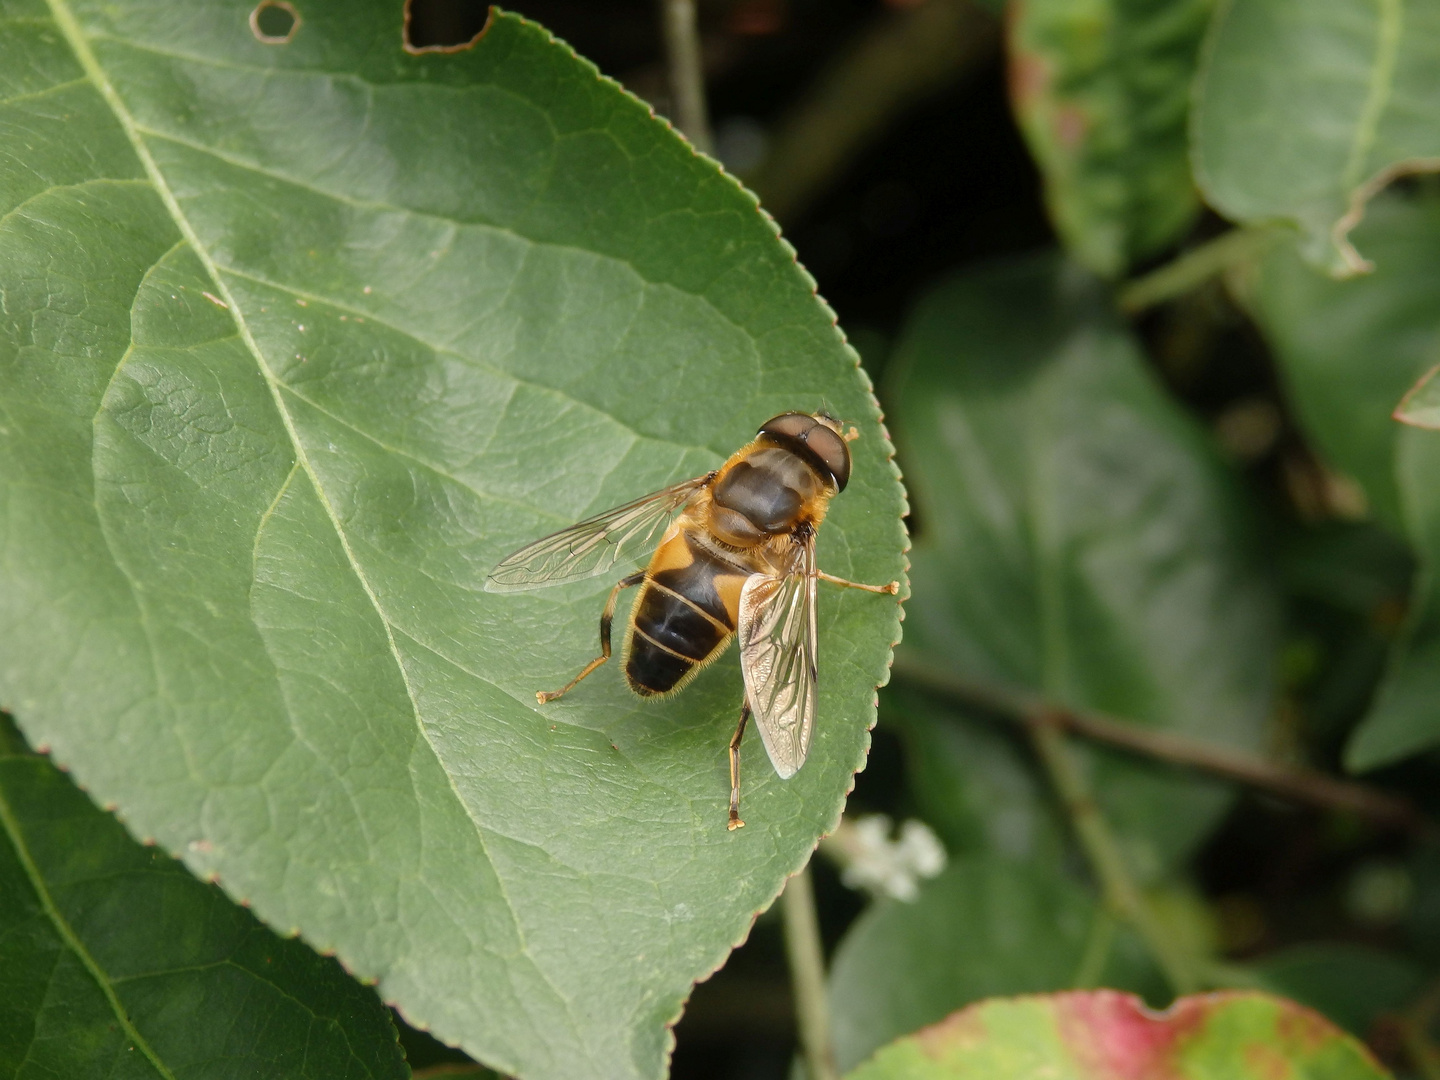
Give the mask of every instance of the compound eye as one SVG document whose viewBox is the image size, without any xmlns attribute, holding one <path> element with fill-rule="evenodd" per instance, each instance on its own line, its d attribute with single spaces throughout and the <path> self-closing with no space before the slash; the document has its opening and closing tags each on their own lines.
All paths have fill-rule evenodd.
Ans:
<svg viewBox="0 0 1440 1080">
<path fill-rule="evenodd" d="M 838 491 L 843 491 L 847 485 L 851 469 L 851 458 L 848 446 L 842 436 L 823 424 L 816 424 L 805 438 L 806 445 L 825 463 L 835 481 Z"/>
<path fill-rule="evenodd" d="M 812 416 L 802 413 L 789 413 L 779 415 L 766 422 L 760 429 L 760 434 L 769 434 L 789 438 L 804 440 L 811 428 L 815 427 L 817 422 Z"/>
<path fill-rule="evenodd" d="M 802 413 L 787 413 L 774 417 L 760 428 L 760 434 L 770 436 L 782 444 L 787 444 L 809 458 L 813 464 L 828 471 L 835 483 L 838 491 L 843 491 L 848 482 L 851 465 L 849 450 L 842 436 L 813 415 Z"/>
</svg>

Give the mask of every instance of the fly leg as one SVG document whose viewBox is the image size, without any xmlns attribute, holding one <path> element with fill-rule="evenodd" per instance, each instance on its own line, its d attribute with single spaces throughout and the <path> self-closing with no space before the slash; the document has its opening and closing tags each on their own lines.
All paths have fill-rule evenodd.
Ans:
<svg viewBox="0 0 1440 1080">
<path fill-rule="evenodd" d="M 611 590 L 600 619 L 600 635 L 601 655 L 591 661 L 568 683 L 559 690 L 551 692 L 536 692 L 536 698 L 541 705 L 559 698 L 572 689 L 586 677 L 608 660 L 612 656 L 611 633 L 613 617 L 618 595 L 622 589 L 638 585 L 644 580 L 645 571 L 639 571 L 620 580 Z"/>
<path fill-rule="evenodd" d="M 817 577 L 840 586 L 859 589 L 874 593 L 896 595 L 899 591 L 899 581 L 893 581 L 884 585 L 875 585 L 859 583 L 836 577 L 817 570 Z"/>
<path fill-rule="evenodd" d="M 751 714 L 751 708 L 747 697 L 736 729 L 729 745 L 729 755 L 731 786 L 731 794 L 727 830 L 731 831 L 744 827 L 744 822 L 740 819 L 738 810 L 739 802 L 739 750 L 746 726 Z"/>
</svg>

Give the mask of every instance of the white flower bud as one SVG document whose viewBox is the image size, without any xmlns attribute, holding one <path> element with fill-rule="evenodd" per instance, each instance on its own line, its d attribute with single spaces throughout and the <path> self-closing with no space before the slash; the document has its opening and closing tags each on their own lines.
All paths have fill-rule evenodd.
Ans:
<svg viewBox="0 0 1440 1080">
<path fill-rule="evenodd" d="M 833 836 L 825 840 L 821 848 L 841 866 L 841 881 L 849 887 L 909 902 L 918 897 L 920 879 L 935 877 L 946 865 L 946 852 L 931 828 L 915 818 L 903 823 L 898 840 L 891 840 L 892 822 L 886 815 L 876 814 L 857 819 L 844 818 Z"/>
</svg>

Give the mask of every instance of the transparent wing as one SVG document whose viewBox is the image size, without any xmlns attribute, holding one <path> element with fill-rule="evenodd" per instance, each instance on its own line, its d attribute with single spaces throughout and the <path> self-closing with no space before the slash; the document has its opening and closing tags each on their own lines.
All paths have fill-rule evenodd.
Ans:
<svg viewBox="0 0 1440 1080">
<path fill-rule="evenodd" d="M 639 553 L 676 511 L 713 478 L 712 473 L 661 490 L 588 519 L 532 543 L 502 560 L 488 575 L 485 587 L 488 592 L 520 591 L 587 578 L 607 571 L 624 556 Z"/>
<path fill-rule="evenodd" d="M 742 671 L 748 700 L 768 754 L 780 778 L 790 778 L 806 759 L 815 720 L 817 696 L 816 585 L 813 542 L 799 545 L 795 564 L 787 573 L 774 575 L 757 574 L 748 579 L 740 597 L 738 628 Z"/>
</svg>

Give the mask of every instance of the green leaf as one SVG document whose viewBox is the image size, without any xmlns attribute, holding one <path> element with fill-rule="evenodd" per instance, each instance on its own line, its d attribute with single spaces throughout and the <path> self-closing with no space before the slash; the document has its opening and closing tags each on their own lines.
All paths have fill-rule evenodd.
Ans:
<svg viewBox="0 0 1440 1080">
<path fill-rule="evenodd" d="M 1409 390 L 1396 408 L 1394 418 L 1404 423 L 1433 430 L 1440 430 L 1440 378 L 1436 378 L 1440 370 L 1440 365 L 1431 369 Z"/>
<path fill-rule="evenodd" d="M 1163 1014 L 1150 1013 L 1139 999 L 1107 990 L 983 1002 L 956 1013 L 941 1023 L 891 1044 L 849 1076 L 849 1080 L 945 1080 L 980 1077 L 990 1080 L 1039 1080 L 1047 1076 L 1091 1080 L 1114 1077 L 1165 1077 L 1177 1080 L 1266 1080 L 1279 1076 L 1339 1080 L 1380 1080 L 1388 1075 L 1361 1044 L 1309 1010 L 1288 1001 L 1256 993 L 1220 993 L 1183 998 Z"/>
<path fill-rule="evenodd" d="M 1420 375 L 1440 360 L 1440 313 L 1434 299 L 1440 291 L 1440 199 L 1387 197 L 1377 200 L 1355 237 L 1376 258 L 1376 271 L 1362 278 L 1335 282 L 1308 266 L 1290 245 L 1278 245 L 1262 263 L 1249 303 L 1281 367 L 1286 389 L 1309 438 L 1332 465 L 1359 482 L 1372 509 L 1382 521 L 1399 531 L 1402 517 L 1395 470 L 1396 442 L 1403 429 L 1390 418 L 1399 400 Z"/>
<path fill-rule="evenodd" d="M 891 1040 L 940 1019 L 961 1006 L 988 996 L 1060 989 L 1075 985 L 1076 980 L 1135 988 L 1154 985 L 1156 978 L 1132 936 L 1099 908 L 1087 891 L 1047 866 L 1022 867 L 994 856 L 955 858 L 941 876 L 925 884 L 915 903 L 884 899 L 872 905 L 854 923 L 837 949 L 829 981 L 837 1061 L 842 1071 L 853 1067 Z"/>
<path fill-rule="evenodd" d="M 562 702 L 538 708 L 534 691 L 561 683 L 592 656 L 605 581 L 523 595 L 485 594 L 484 575 L 507 552 L 572 520 L 714 466 L 775 412 L 829 406 L 860 429 L 852 478 L 818 537 L 821 567 L 852 578 L 886 582 L 903 574 L 903 496 L 869 387 L 808 278 L 749 195 L 622 90 L 531 23 L 498 13 L 472 49 L 415 56 L 402 50 L 403 5 L 389 0 L 297 0 L 302 22 L 289 45 L 263 44 L 250 33 L 250 2 L 214 0 L 181 8 L 154 0 L 0 0 L 0 47 L 34 58 L 0 71 L 0 344 L 0 702 L 101 800 L 271 923 L 337 955 L 414 1021 L 513 1076 L 651 1078 L 663 1074 L 673 1022 L 693 981 L 716 967 L 839 815 L 899 630 L 894 599 L 820 586 L 820 720 L 807 767 L 781 783 L 753 738 L 744 746 L 746 830 L 726 833 L 726 745 L 742 695 L 733 654 L 672 701 L 639 703 L 611 665 Z"/>
<path fill-rule="evenodd" d="M 215 889 L 197 881 L 161 852 L 137 845 L 111 816 L 99 810 L 48 761 L 26 750 L 8 719 L 0 713 L 0 972 L 0 1072 L 7 1076 L 194 1078 L 401 1078 L 409 1076 L 389 1015 L 373 991 L 354 982 L 332 958 L 321 958 L 299 941 L 281 939 Z"/>
<path fill-rule="evenodd" d="M 1211 0 L 1183 0 L 1161 4 L 1122 0 L 1027 0 L 1014 6 L 1008 23 L 1012 102 L 1022 131 L 1045 179 L 1046 203 L 1057 230 L 1074 257 L 1104 277 L 1120 276 L 1133 261 L 1168 245 L 1187 229 L 1199 206 L 1190 170 L 1187 125 L 1191 87 L 1201 40 L 1212 5 Z"/>
<path fill-rule="evenodd" d="M 1281 365 L 1287 388 L 1307 433 L 1329 461 L 1360 484 L 1378 519 L 1409 538 L 1420 560 L 1407 630 L 1393 654 L 1389 671 L 1369 715 L 1354 734 L 1346 752 L 1347 766 L 1361 770 L 1401 758 L 1440 741 L 1440 720 L 1432 706 L 1440 692 L 1440 590 L 1434 571 L 1440 564 L 1440 495 L 1433 480 L 1440 461 L 1434 433 L 1398 425 L 1390 416 L 1407 389 L 1440 358 L 1440 311 L 1434 301 L 1440 286 L 1440 198 L 1419 196 L 1379 199 L 1356 235 L 1377 257 L 1377 271 L 1363 278 L 1340 282 L 1328 280 L 1304 264 L 1293 252 L 1276 251 L 1262 266 L 1251 300 L 1254 312 Z"/>
<path fill-rule="evenodd" d="M 903 657 L 907 665 L 940 667 L 951 677 L 1030 688 L 1066 705 L 1099 709 L 1143 723 L 1238 746 L 1255 746 L 1271 704 L 1275 622 L 1273 591 L 1253 562 L 1243 500 L 1204 436 L 1153 383 L 1131 338 L 1116 322 L 1098 282 L 1046 258 L 959 277 L 938 288 L 919 307 L 893 360 L 897 377 L 888 396 L 916 500 L 919 527 Z M 1200 840 L 1227 803 L 1224 786 L 1098 750 L 1088 754 L 1099 799 L 1124 835 L 1137 873 L 1150 880 L 1173 866 Z"/>
<path fill-rule="evenodd" d="M 1336 1024 L 1363 1038 L 1370 1032 L 1374 1023 L 1386 1012 L 1399 1012 L 1422 991 L 1426 974 L 1419 965 L 1400 956 L 1357 945 L 1328 943 L 1295 947 L 1263 958 L 1250 968 L 1259 976 L 1262 988 L 1285 995 L 1320 1012 Z"/>
<path fill-rule="evenodd" d="M 1232 219 L 1247 223 L 1284 221 L 1300 229 L 1304 257 L 1338 275 L 1364 271 L 1383 257 L 1348 235 L 1364 215 L 1366 202 L 1399 174 L 1440 168 L 1440 5 L 1428 0 L 1247 0 L 1227 3 L 1213 27 L 1198 85 L 1193 128 L 1197 180 L 1209 203 Z"/>
</svg>

